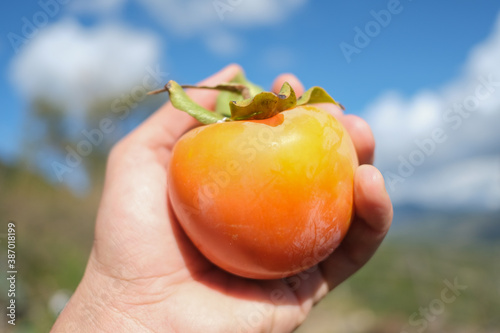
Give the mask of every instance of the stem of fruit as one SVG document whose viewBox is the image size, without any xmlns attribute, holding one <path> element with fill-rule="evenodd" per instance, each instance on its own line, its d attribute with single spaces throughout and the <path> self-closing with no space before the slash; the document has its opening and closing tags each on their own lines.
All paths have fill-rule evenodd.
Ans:
<svg viewBox="0 0 500 333">
<path fill-rule="evenodd" d="M 170 101 L 175 108 L 185 112 L 192 116 L 202 123 L 205 124 L 210 124 L 224 121 L 224 116 L 204 108 L 195 102 L 186 94 L 181 86 L 172 80 L 165 85 L 163 89 L 153 91 L 147 94 L 157 94 L 165 91 L 169 93 L 170 97 Z"/>
<path fill-rule="evenodd" d="M 185 85 L 181 85 L 182 89 L 183 88 L 209 89 L 221 91 L 226 91 L 241 94 L 243 98 L 247 99 L 251 97 L 250 93 L 249 88 L 241 84 L 225 83 L 227 84 L 221 84 L 214 86 L 207 86 Z M 168 83 L 162 88 L 154 91 L 148 92 L 148 95 L 153 95 L 165 92 L 169 92 L 172 88 L 167 88 Z"/>
<path fill-rule="evenodd" d="M 228 83 L 226 84 L 220 84 L 216 86 L 207 86 L 185 85 L 181 85 L 182 88 L 190 88 L 205 89 L 209 89 L 221 91 L 226 91 L 241 94 L 244 99 L 250 98 L 251 97 L 250 93 L 249 88 L 243 85 L 239 84 L 236 84 Z"/>
</svg>

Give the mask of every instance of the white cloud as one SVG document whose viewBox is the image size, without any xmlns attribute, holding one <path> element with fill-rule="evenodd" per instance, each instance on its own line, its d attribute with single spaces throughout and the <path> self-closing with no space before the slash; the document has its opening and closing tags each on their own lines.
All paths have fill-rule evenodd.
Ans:
<svg viewBox="0 0 500 333">
<path fill-rule="evenodd" d="M 490 36 L 481 44 L 476 47 L 471 53 L 469 61 L 465 67 L 469 75 L 487 75 L 493 71 L 496 75 L 500 74 L 500 67 L 498 55 L 500 54 L 500 13 L 497 19 L 497 21 Z"/>
<path fill-rule="evenodd" d="M 77 13 L 81 13 L 100 14 L 98 13 L 108 14 L 121 8 L 127 0 L 78 0 L 76 1 L 72 1 L 69 5 L 69 10 Z"/>
<path fill-rule="evenodd" d="M 304 4 L 308 0 L 246 0 L 232 1 L 222 0 L 218 1 L 210 0 L 206 1 L 192 0 L 137 0 L 159 24 L 163 26 L 172 34 L 183 37 L 199 36 L 203 39 L 209 50 L 216 54 L 225 56 L 237 54 L 243 51 L 244 43 L 237 34 L 237 29 L 241 29 L 259 26 L 266 26 L 276 24 L 283 21 Z M 216 6 L 221 3 L 223 7 Z"/>
<path fill-rule="evenodd" d="M 458 210 L 473 208 L 477 210 L 500 210 L 500 158 L 495 156 L 481 156 L 462 160 L 431 169 L 427 172 L 409 177 L 403 185 L 397 188 L 396 203 L 418 205 L 435 209 L 454 209 Z"/>
<path fill-rule="evenodd" d="M 500 167 L 499 163 L 500 153 L 500 57 L 500 15 L 496 25 L 489 38 L 472 50 L 460 77 L 438 90 L 421 92 L 410 98 L 406 99 L 396 92 L 387 92 L 366 109 L 365 116 L 372 127 L 377 141 L 376 164 L 384 174 L 394 203 L 419 204 L 426 206 L 454 206 L 490 209 L 500 209 Z M 429 143 L 434 134 L 441 131 L 441 142 Z M 405 166 L 403 160 L 411 164 Z"/>
<path fill-rule="evenodd" d="M 56 102 L 63 103 L 71 109 L 81 109 L 96 99 L 103 97 L 112 97 L 129 90 L 135 85 L 140 83 L 145 75 L 147 66 L 155 66 L 158 62 L 160 50 L 159 40 L 155 36 L 145 32 L 138 32 L 119 25 L 107 25 L 91 28 L 85 28 L 70 20 L 65 20 L 50 26 L 40 32 L 38 37 L 25 46 L 13 60 L 10 67 L 10 76 L 14 84 L 23 95 L 29 99 L 39 96 L 43 96 Z"/>
<path fill-rule="evenodd" d="M 267 25 L 275 24 L 283 21 L 295 11 L 307 2 L 306 0 L 271 0 L 273 1 L 265 0 L 240 0 L 241 4 L 234 7 L 234 11 L 226 14 L 226 16 L 228 23 L 238 26 L 244 26 Z"/>
<path fill-rule="evenodd" d="M 198 33 L 205 33 L 207 29 L 212 29 L 219 19 L 211 1 L 179 0 L 136 0 L 149 12 L 150 16 L 172 33 L 176 35 L 185 36 L 189 36 Z"/>
<path fill-rule="evenodd" d="M 306 0 L 246 0 L 232 1 L 222 0 L 218 1 L 180 0 L 136 0 L 141 4 L 150 12 L 151 16 L 156 18 L 158 22 L 166 27 L 174 33 L 184 35 L 205 33 L 207 29 L 211 29 L 215 27 L 222 28 L 227 25 L 229 25 L 228 29 L 232 27 L 253 27 L 259 25 L 268 25 L 275 24 L 287 17 L 306 2 Z M 217 4 L 222 4 L 222 9 L 218 9 Z"/>
<path fill-rule="evenodd" d="M 173 0 L 136 0 L 136 2 L 145 9 L 153 20 L 172 34 L 183 38 L 192 37 L 197 37 L 201 38 L 209 51 L 220 56 L 234 56 L 244 51 L 245 43 L 237 33 L 239 29 L 246 29 L 261 26 L 267 26 L 282 23 L 307 2 L 306 0 Z M 69 9 L 78 14 L 103 14 L 111 16 L 126 4 L 128 0 L 75 0 Z"/>
<path fill-rule="evenodd" d="M 235 35 L 231 33 L 224 31 L 213 31 L 208 34 L 205 38 L 205 43 L 209 50 L 213 53 L 218 55 L 227 57 L 231 56 L 235 56 L 243 51 L 244 47 L 242 40 Z"/>
</svg>

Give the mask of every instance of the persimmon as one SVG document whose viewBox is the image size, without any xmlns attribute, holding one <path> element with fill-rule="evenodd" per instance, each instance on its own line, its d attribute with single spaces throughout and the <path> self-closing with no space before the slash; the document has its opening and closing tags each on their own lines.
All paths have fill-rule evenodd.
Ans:
<svg viewBox="0 0 500 333">
<path fill-rule="evenodd" d="M 279 94 L 264 92 L 239 75 L 231 82 L 213 87 L 197 87 L 221 90 L 216 112 L 209 111 L 194 103 L 177 83 L 170 81 L 162 91 L 169 91 L 173 106 L 189 113 L 205 124 L 184 134 L 174 147 L 168 171 L 168 195 L 177 219 L 190 240 L 206 258 L 219 267 L 231 273 L 247 278 L 266 279 L 282 278 L 310 268 L 326 258 L 337 248 L 349 228 L 353 214 L 353 181 L 358 162 L 355 149 L 347 131 L 334 116 L 311 104 L 328 102 L 338 104 L 320 87 L 311 88 L 298 99 L 288 83 L 284 84 Z"/>
</svg>

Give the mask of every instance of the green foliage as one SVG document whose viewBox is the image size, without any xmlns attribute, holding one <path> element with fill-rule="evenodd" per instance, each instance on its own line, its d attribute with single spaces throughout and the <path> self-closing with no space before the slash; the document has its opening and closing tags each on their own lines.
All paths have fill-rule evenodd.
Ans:
<svg viewBox="0 0 500 333">
<path fill-rule="evenodd" d="M 11 220 L 16 223 L 17 245 L 16 249 L 18 273 L 16 300 L 18 304 L 15 332 L 48 332 L 56 317 L 49 309 L 48 303 L 53 294 L 59 290 L 74 291 L 83 274 L 93 239 L 94 222 L 99 196 L 99 189 L 92 191 L 85 198 L 78 198 L 62 186 L 50 184 L 42 177 L 20 169 L 6 166 L 0 163 L 0 186 L 2 193 L 0 200 L 0 219 L 1 233 L 5 232 L 7 223 Z M 6 244 L 1 240 L 0 258 L 2 270 L 6 261 Z M 0 296 L 0 308 L 6 306 L 6 296 L 3 292 Z M 6 290 L 2 284 L 0 284 L 1 290 Z"/>
</svg>

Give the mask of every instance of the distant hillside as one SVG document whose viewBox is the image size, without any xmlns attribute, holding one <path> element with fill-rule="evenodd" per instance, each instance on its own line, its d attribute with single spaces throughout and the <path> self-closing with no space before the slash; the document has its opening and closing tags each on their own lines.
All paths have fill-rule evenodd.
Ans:
<svg viewBox="0 0 500 333">
<path fill-rule="evenodd" d="M 0 222 L 2 233 L 6 230 L 6 225 L 10 220 L 16 223 L 17 242 L 16 246 L 17 264 L 19 269 L 18 320 L 16 324 L 16 332 L 47 332 L 56 318 L 50 311 L 47 305 L 51 296 L 57 291 L 62 289 L 73 291 L 76 287 L 83 274 L 93 238 L 94 221 L 99 197 L 99 189 L 93 190 L 85 198 L 78 198 L 65 187 L 48 183 L 42 176 L 17 168 L 0 163 Z M 4 307 L 6 294 L 2 293 L 0 297 L 0 307 Z M 5 262 L 4 247 L 0 251 L 0 261 Z M 5 291 L 3 283 L 5 279 L 1 279 L 0 289 Z M 4 330 L 0 324 L 0 332 Z"/>
<path fill-rule="evenodd" d="M 475 212 L 440 210 L 428 210 L 415 206 L 402 206 L 400 207 L 395 207 L 395 214 L 391 237 L 405 237 L 431 239 L 439 238 L 465 242 L 484 241 L 496 241 L 500 240 L 500 211 L 486 212 Z"/>
</svg>

